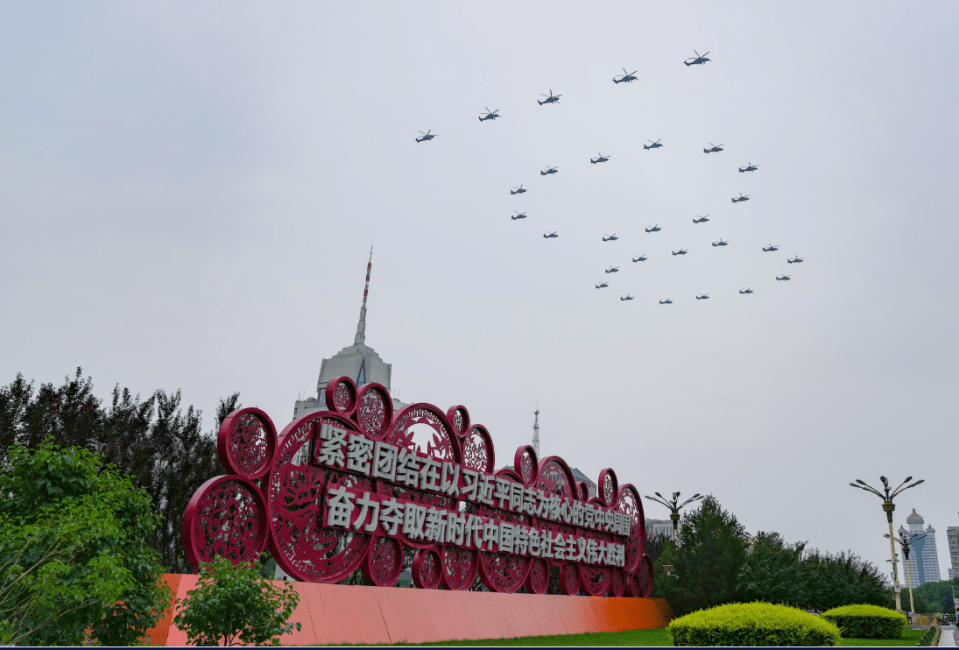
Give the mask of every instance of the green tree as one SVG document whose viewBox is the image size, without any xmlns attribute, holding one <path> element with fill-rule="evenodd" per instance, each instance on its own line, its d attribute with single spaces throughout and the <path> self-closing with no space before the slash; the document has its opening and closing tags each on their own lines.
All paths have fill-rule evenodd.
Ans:
<svg viewBox="0 0 959 650">
<path fill-rule="evenodd" d="M 938 582 L 931 582 L 914 589 L 914 596 L 916 612 L 926 614 L 939 613 L 950 613 L 955 611 L 953 599 L 953 587 L 957 588 L 957 594 L 959 594 L 959 576 L 950 581 L 946 580 Z M 903 602 L 908 602 L 908 591 L 903 590 Z"/>
<path fill-rule="evenodd" d="M 94 638 L 107 645 L 134 645 L 159 618 L 170 594 L 160 579 L 163 570 L 154 551 L 143 542 L 159 523 L 148 496 L 112 467 L 103 468 L 97 455 L 80 448 L 61 448 L 48 439 L 32 450 L 16 444 L 8 449 L 7 464 L 0 473 L 0 620 L 4 621 L 0 633 L 11 642 L 41 645 L 79 645 L 90 627 Z"/>
<path fill-rule="evenodd" d="M 675 569 L 672 576 L 663 576 L 658 579 L 662 584 L 660 592 L 668 599 L 674 610 L 680 615 L 697 610 L 732 602 L 736 599 L 737 579 L 746 560 L 747 539 L 743 528 L 734 515 L 722 509 L 717 499 L 711 495 L 702 500 L 699 508 L 684 514 L 681 523 L 679 545 L 667 545 L 660 559 L 660 563 L 673 565 Z"/>
<path fill-rule="evenodd" d="M 181 608 L 174 621 L 179 628 L 187 633 L 189 643 L 193 645 L 211 646 L 224 645 L 280 645 L 279 637 L 295 629 L 300 631 L 301 625 L 287 622 L 298 602 L 298 595 L 289 582 L 282 590 L 261 577 L 257 567 L 242 564 L 232 565 L 228 559 L 220 557 L 208 564 L 202 564 L 196 587 L 188 592 L 185 598 L 177 601 Z"/>
<path fill-rule="evenodd" d="M 758 601 L 802 607 L 806 602 L 806 591 L 803 578 L 802 554 L 806 543 L 802 542 L 792 545 L 787 544 L 778 533 L 759 532 L 753 540 L 746 560 L 738 576 L 737 587 L 739 598 L 745 602 Z"/>
<path fill-rule="evenodd" d="M 874 565 L 851 552 L 841 552 L 837 554 L 824 553 L 815 549 L 805 554 L 803 561 L 803 582 L 806 592 L 805 607 L 820 610 L 826 610 L 841 606 L 853 604 L 867 604 L 881 606 L 889 606 L 889 589 L 883 576 Z"/>
</svg>

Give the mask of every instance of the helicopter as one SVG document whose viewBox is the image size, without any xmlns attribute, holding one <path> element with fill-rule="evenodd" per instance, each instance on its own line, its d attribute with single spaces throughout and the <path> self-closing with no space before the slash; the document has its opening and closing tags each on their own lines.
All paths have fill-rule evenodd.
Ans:
<svg viewBox="0 0 959 650">
<path fill-rule="evenodd" d="M 660 228 L 657 223 L 653 228 L 647 228 L 646 227 L 645 232 L 649 233 L 653 232 L 657 232 L 661 231 L 661 228 Z"/>
<path fill-rule="evenodd" d="M 491 112 L 486 106 L 487 113 L 477 119 L 481 121 L 491 121 L 497 118 L 502 117 L 498 114 L 499 108 Z"/>
<path fill-rule="evenodd" d="M 752 294 L 753 292 L 754 291 L 750 288 L 745 289 L 747 290 L 739 290 L 739 293 L 742 294 Z"/>
<path fill-rule="evenodd" d="M 635 75 L 637 71 L 635 71 L 632 73 L 627 73 L 625 68 L 623 68 L 625 74 L 619 77 L 618 81 L 615 77 L 612 81 L 616 84 L 623 82 L 631 82 L 636 80 Z"/>
<path fill-rule="evenodd" d="M 671 252 L 673 253 L 671 254 L 675 256 L 678 255 L 684 255 L 688 253 L 689 252 L 684 249 L 680 249 L 680 250 Z"/>
<path fill-rule="evenodd" d="M 713 242 L 711 246 L 716 247 L 727 246 L 729 242 L 720 239 L 719 242 Z"/>
<path fill-rule="evenodd" d="M 704 148 L 704 153 L 708 154 L 711 153 L 723 151 L 723 144 L 718 145 L 714 145 L 710 142 L 710 149 Z"/>
<path fill-rule="evenodd" d="M 661 300 L 660 299 L 659 304 L 672 304 L 672 303 L 671 299 L 667 298 L 665 301 Z"/>
<path fill-rule="evenodd" d="M 745 195 L 745 196 L 740 193 L 740 197 L 732 198 L 731 200 L 733 203 L 740 202 L 748 201 L 750 195 Z"/>
<path fill-rule="evenodd" d="M 779 246 L 777 245 L 771 245 L 767 248 L 766 246 L 762 248 L 763 252 L 773 252 L 778 251 Z"/>
<path fill-rule="evenodd" d="M 644 254 L 640 256 L 635 258 L 632 258 L 632 262 L 645 262 L 647 259 L 645 255 L 646 254 Z"/>
<path fill-rule="evenodd" d="M 701 217 L 697 214 L 697 219 L 692 220 L 694 224 L 697 223 L 704 223 L 709 221 L 708 216 L 708 215 Z"/>
<path fill-rule="evenodd" d="M 604 156 L 600 153 L 598 158 L 594 159 L 591 158 L 590 161 L 591 164 L 602 163 L 608 161 L 608 156 Z"/>
<path fill-rule="evenodd" d="M 608 275 L 610 273 L 614 273 L 619 271 L 619 267 L 618 266 L 616 267 L 609 267 L 611 268 L 605 270 L 605 271 Z"/>
<path fill-rule="evenodd" d="M 547 168 L 545 171 L 541 171 L 540 174 L 545 176 L 546 175 L 554 174 L 558 173 L 557 169 L 559 168 L 557 167 L 551 167 L 547 166 Z"/>
<path fill-rule="evenodd" d="M 711 59 L 706 58 L 709 52 L 704 53 L 706 54 L 700 55 L 695 49 L 696 57 L 690 57 L 684 62 L 687 67 L 691 65 L 700 65 L 705 63 L 711 60 Z"/>
<path fill-rule="evenodd" d="M 607 288 L 608 288 L 608 283 L 604 282 L 602 283 L 600 283 L 595 286 L 596 289 Z"/>
<path fill-rule="evenodd" d="M 527 216 L 525 212 L 519 213 L 521 212 L 517 212 L 515 215 L 511 216 L 511 219 L 514 220 L 524 219 L 528 217 Z"/>
<path fill-rule="evenodd" d="M 543 237 L 548 239 L 551 238 L 558 238 L 558 233 L 556 231 L 546 234 L 544 234 Z"/>
<path fill-rule="evenodd" d="M 802 263 L 804 259 L 797 256 L 795 258 L 791 260 L 787 260 L 787 262 L 791 264 L 794 263 Z"/>
<path fill-rule="evenodd" d="M 709 299 L 709 298 L 708 294 L 704 294 L 701 296 L 696 296 L 697 301 L 698 300 Z"/>
<path fill-rule="evenodd" d="M 790 276 L 785 274 L 781 276 L 777 276 L 776 279 L 778 281 L 787 281 L 792 280 Z"/>
<path fill-rule="evenodd" d="M 549 96 L 543 94 L 541 95 L 548 98 L 542 101 L 537 100 L 539 105 L 554 103 L 558 103 L 559 100 L 562 95 L 553 95 L 551 88 Z"/>
<path fill-rule="evenodd" d="M 633 297 L 631 295 L 627 294 L 627 296 L 623 297 L 620 298 L 621 301 L 629 301 L 633 300 Z"/>
<path fill-rule="evenodd" d="M 647 146 L 648 145 L 643 145 L 644 149 L 645 150 L 658 148 L 663 146 L 660 142 L 661 139 L 654 142 L 650 140 L 647 141 L 651 143 L 651 144 Z"/>
<path fill-rule="evenodd" d="M 520 194 L 527 192 L 527 190 L 523 188 L 522 184 L 519 188 L 515 188 L 511 189 L 510 193 L 511 195 Z"/>
<path fill-rule="evenodd" d="M 601 239 L 605 242 L 618 240 L 618 236 L 614 233 L 613 235 L 609 236 L 605 236 Z"/>
<path fill-rule="evenodd" d="M 416 142 L 428 141 L 436 137 L 439 134 L 431 134 L 431 129 L 425 133 L 418 131 L 422 134 L 422 138 L 415 138 Z"/>
<path fill-rule="evenodd" d="M 756 171 L 758 169 L 758 165 L 755 165 L 755 166 L 750 163 L 748 163 L 746 167 L 740 167 L 739 170 L 740 173 Z"/>
</svg>

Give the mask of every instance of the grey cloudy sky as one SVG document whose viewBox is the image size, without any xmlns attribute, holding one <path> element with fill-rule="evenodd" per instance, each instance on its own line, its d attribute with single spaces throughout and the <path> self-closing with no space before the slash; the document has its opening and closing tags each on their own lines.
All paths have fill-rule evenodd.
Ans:
<svg viewBox="0 0 959 650">
<path fill-rule="evenodd" d="M 959 524 L 955 459 L 959 303 L 954 270 L 959 138 L 954 28 L 959 21 L 957 3 L 803 2 L 163 3 L 5 3 L 0 6 L 0 164 L 1 382 L 16 376 L 57 383 L 81 365 L 104 398 L 116 382 L 141 393 L 182 388 L 185 401 L 205 410 L 208 429 L 218 398 L 238 390 L 245 405 L 259 405 L 283 428 L 299 393 L 314 393 L 320 360 L 352 342 L 369 246 L 375 246 L 366 341 L 393 365 L 393 384 L 402 400 L 465 405 L 492 433 L 501 465 L 531 436 L 532 410 L 540 403 L 543 452 L 560 454 L 594 478 L 607 465 L 642 492 L 713 492 L 752 531 L 771 530 L 829 551 L 852 549 L 887 571 L 889 552 L 879 500 L 847 486 L 855 478 L 927 479 L 898 500 L 897 527 L 913 506 L 936 528 L 942 577 L 949 563 L 944 528 Z M 712 63 L 687 69 L 681 62 L 708 49 Z M 623 67 L 638 71 L 635 84 L 610 83 Z M 534 103 L 549 89 L 564 95 L 557 106 Z M 502 120 L 478 123 L 483 108 L 500 109 Z M 413 137 L 429 128 L 440 137 L 417 145 Z M 723 153 L 703 155 L 709 142 L 726 144 Z M 755 174 L 736 173 L 748 160 L 761 166 Z M 662 138 L 663 149 L 643 151 L 643 142 Z M 600 152 L 611 157 L 604 166 L 587 163 Z M 657 504 L 645 504 L 648 516 L 666 516 Z M 511 197 L 509 188 L 523 183 L 530 192 Z M 732 205 L 740 191 L 753 200 Z M 547 164 L 561 173 L 541 178 Z"/>
</svg>

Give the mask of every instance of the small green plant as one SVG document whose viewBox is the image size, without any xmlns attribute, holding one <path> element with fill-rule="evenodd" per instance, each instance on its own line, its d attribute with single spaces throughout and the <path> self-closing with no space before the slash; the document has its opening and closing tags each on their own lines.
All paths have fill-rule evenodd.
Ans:
<svg viewBox="0 0 959 650">
<path fill-rule="evenodd" d="M 289 583 L 284 590 L 261 577 L 256 567 L 242 564 L 233 565 L 228 559 L 220 557 L 209 563 L 202 563 L 196 587 L 188 592 L 186 597 L 176 602 L 181 608 L 174 621 L 178 628 L 186 632 L 189 644 L 205 646 L 258 645 L 280 645 L 279 637 L 295 629 L 300 630 L 302 625 L 287 622 L 297 605 L 300 598 Z"/>
<path fill-rule="evenodd" d="M 796 608 L 765 603 L 749 603 L 724 605 L 692 613 L 672 621 L 668 627 L 674 646 L 837 646 L 841 644 L 839 629 L 832 623 Z"/>
<path fill-rule="evenodd" d="M 886 608 L 872 605 L 848 605 L 828 610 L 820 614 L 823 618 L 835 624 L 840 630 L 842 636 L 846 638 L 883 639 L 899 639 L 907 626 L 907 620 L 905 615 Z"/>
</svg>

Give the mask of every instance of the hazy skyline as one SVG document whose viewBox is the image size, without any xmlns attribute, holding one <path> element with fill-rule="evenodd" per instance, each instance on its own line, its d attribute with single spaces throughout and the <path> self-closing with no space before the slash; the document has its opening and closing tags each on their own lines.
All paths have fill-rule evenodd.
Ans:
<svg viewBox="0 0 959 650">
<path fill-rule="evenodd" d="M 896 528 L 914 507 L 936 528 L 942 577 L 950 566 L 944 527 L 959 524 L 955 455 L 959 303 L 952 263 L 957 235 L 957 89 L 949 28 L 959 19 L 955 3 L 503 3 L 61 4 L 34 2 L 0 6 L 0 271 L 4 275 L 0 383 L 16 376 L 57 384 L 81 365 L 104 399 L 115 383 L 141 393 L 182 388 L 184 402 L 202 409 L 210 430 L 217 399 L 236 391 L 285 427 L 300 393 L 314 394 L 320 361 L 353 342 L 370 244 L 375 247 L 365 340 L 393 367 L 393 385 L 402 400 L 464 405 L 491 432 L 500 465 L 529 440 L 538 401 L 543 453 L 561 455 L 594 479 L 608 465 L 641 492 L 713 493 L 751 532 L 772 530 L 827 551 L 853 550 L 889 573 L 885 520 L 878 499 L 847 487 L 853 479 L 927 479 L 897 499 Z M 705 66 L 681 65 L 696 50 L 711 53 Z M 612 84 L 623 68 L 639 71 L 633 84 Z M 556 106 L 535 103 L 549 89 L 564 96 Z M 644 502 L 647 517 L 664 519 L 665 508 Z M 501 119 L 480 123 L 485 108 L 500 109 Z M 421 144 L 413 139 L 428 128 L 440 137 Z M 724 152 L 704 155 L 708 143 L 725 143 Z M 659 138 L 665 147 L 649 152 L 641 144 Z M 737 173 L 748 161 L 761 165 L 756 173 Z M 600 151 L 610 162 L 590 165 Z"/>
</svg>

